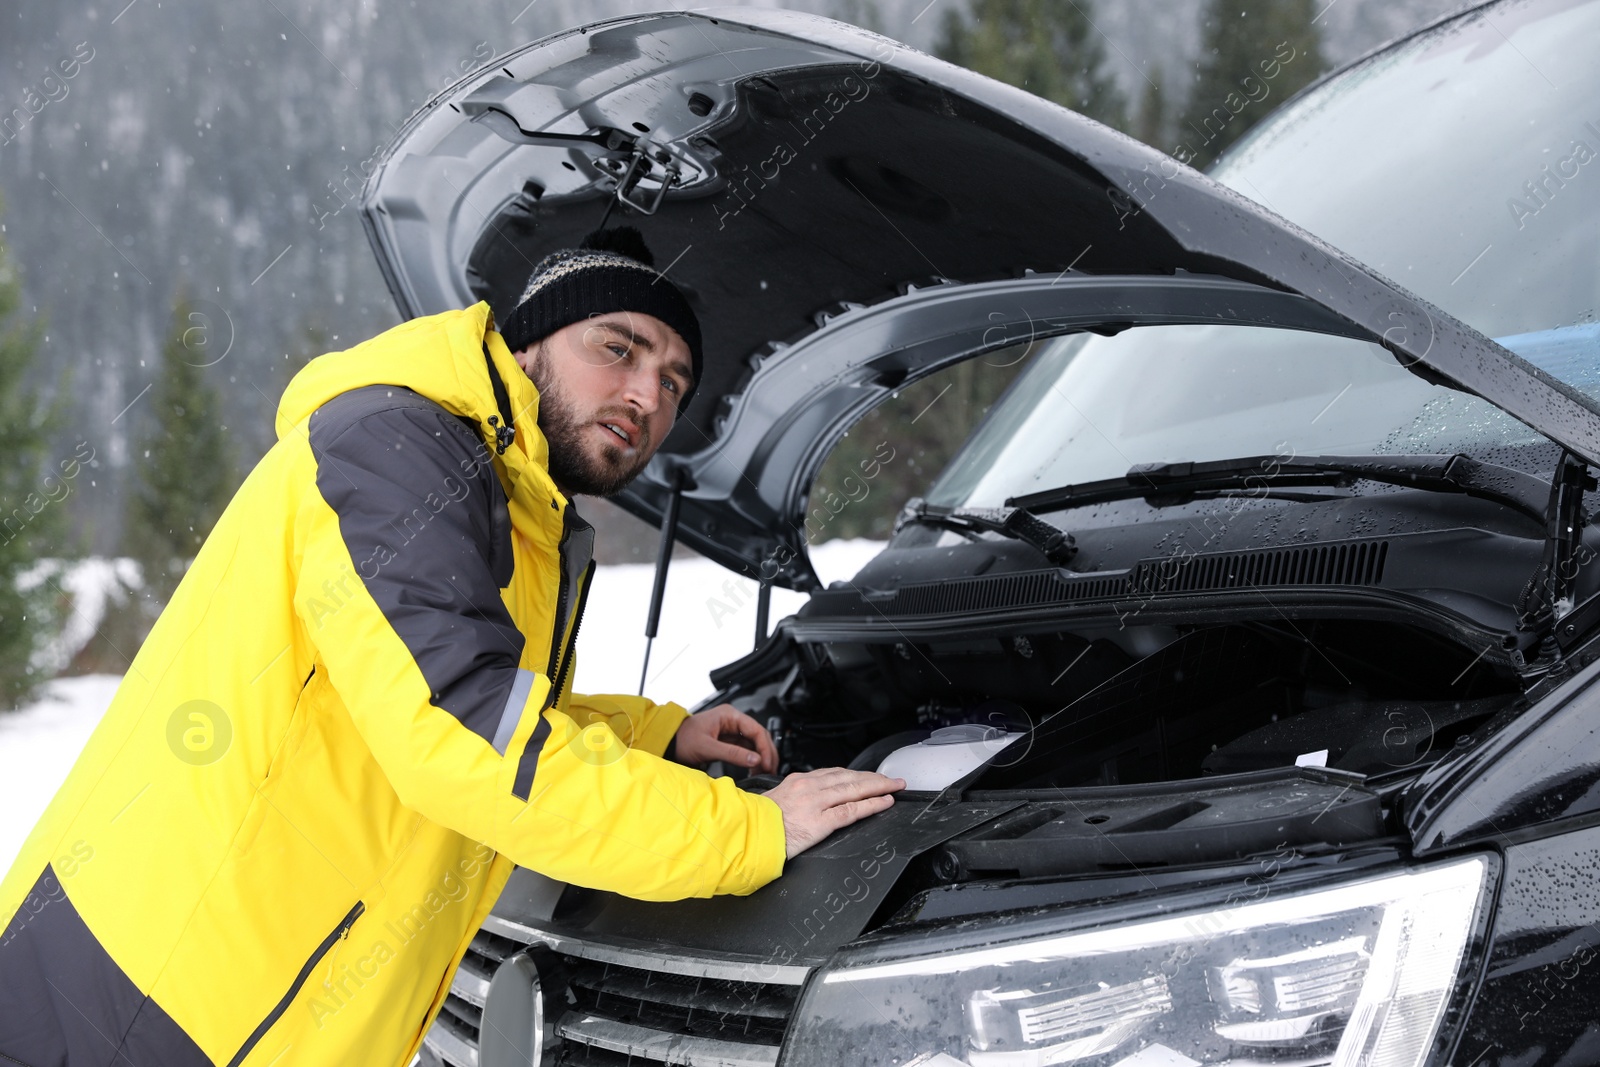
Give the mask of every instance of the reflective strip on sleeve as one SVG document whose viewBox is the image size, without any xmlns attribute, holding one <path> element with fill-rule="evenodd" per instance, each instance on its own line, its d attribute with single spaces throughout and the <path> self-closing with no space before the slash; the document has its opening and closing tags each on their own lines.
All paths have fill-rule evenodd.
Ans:
<svg viewBox="0 0 1600 1067">
<path fill-rule="evenodd" d="M 497 753 L 504 756 L 537 676 L 534 671 L 518 668 L 514 682 L 492 740 L 492 744 Z"/>
</svg>

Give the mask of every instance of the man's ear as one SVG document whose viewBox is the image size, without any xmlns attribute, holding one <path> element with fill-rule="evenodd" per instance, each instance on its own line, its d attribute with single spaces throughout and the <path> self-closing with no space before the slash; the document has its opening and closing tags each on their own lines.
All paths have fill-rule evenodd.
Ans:
<svg viewBox="0 0 1600 1067">
<path fill-rule="evenodd" d="M 544 349 L 548 336 L 530 342 L 526 347 L 511 354 L 531 380 L 535 379 L 534 370 Z"/>
</svg>

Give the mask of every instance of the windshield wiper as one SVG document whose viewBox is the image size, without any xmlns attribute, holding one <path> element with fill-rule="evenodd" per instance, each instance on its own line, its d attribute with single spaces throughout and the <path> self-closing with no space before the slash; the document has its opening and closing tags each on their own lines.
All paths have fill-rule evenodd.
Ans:
<svg viewBox="0 0 1600 1067">
<path fill-rule="evenodd" d="M 1005 505 L 1037 514 L 1141 497 L 1155 507 L 1186 503 L 1203 494 L 1242 490 L 1268 495 L 1272 488 L 1289 485 L 1344 487 L 1360 479 L 1436 492 L 1458 493 L 1492 501 L 1516 510 L 1544 526 L 1549 517 L 1550 484 L 1534 475 L 1459 455 L 1339 456 L 1261 456 L 1213 461 L 1137 464 L 1121 477 L 1070 485 L 1009 498 Z"/>
<path fill-rule="evenodd" d="M 999 508 L 950 508 L 913 498 L 897 518 L 895 530 L 911 522 L 942 527 L 972 536 L 991 531 L 1034 546 L 1053 562 L 1065 565 L 1078 550 L 1070 534 L 1036 516 L 1041 513 L 1142 497 L 1154 507 L 1185 504 L 1202 495 L 1233 492 L 1305 500 L 1310 496 L 1280 492 L 1286 486 L 1346 487 L 1361 479 L 1411 488 L 1468 495 L 1506 505 L 1544 526 L 1550 521 L 1550 485 L 1532 474 L 1458 455 L 1251 457 L 1201 462 L 1136 464 L 1122 477 L 1070 485 L 1010 498 Z"/>
<path fill-rule="evenodd" d="M 994 532 L 1030 545 L 1037 549 L 1050 561 L 1063 566 L 1075 556 L 1077 548 L 1071 535 L 1019 507 L 985 508 L 952 508 L 929 504 L 919 496 L 909 501 L 896 519 L 894 530 L 897 534 L 906 523 L 916 523 L 950 529 L 975 538 L 979 532 Z"/>
</svg>

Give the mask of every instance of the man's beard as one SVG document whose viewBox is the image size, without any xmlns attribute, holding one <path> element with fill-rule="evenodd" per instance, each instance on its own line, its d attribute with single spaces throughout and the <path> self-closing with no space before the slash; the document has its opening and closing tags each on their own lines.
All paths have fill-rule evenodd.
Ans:
<svg viewBox="0 0 1600 1067">
<path fill-rule="evenodd" d="M 644 418 L 626 407 L 601 408 L 587 421 L 575 410 L 562 390 L 551 367 L 545 342 L 541 340 L 536 351 L 530 376 L 540 394 L 538 423 L 549 444 L 549 471 L 554 481 L 568 494 L 609 496 L 624 489 L 648 463 L 650 438 Z M 587 427 L 610 416 L 627 419 L 639 428 L 632 465 L 620 447 L 600 446 L 600 460 L 591 457 L 586 439 Z"/>
</svg>

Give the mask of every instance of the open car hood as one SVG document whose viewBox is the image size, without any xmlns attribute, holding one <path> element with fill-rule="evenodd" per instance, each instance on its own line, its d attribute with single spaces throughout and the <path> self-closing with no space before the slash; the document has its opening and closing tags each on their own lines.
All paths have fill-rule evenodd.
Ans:
<svg viewBox="0 0 1600 1067">
<path fill-rule="evenodd" d="M 1418 374 L 1478 394 L 1589 461 L 1600 460 L 1600 416 L 1579 393 L 1285 220 L 1159 152 L 1053 103 L 841 22 L 801 13 L 740 8 L 632 15 L 575 28 L 500 57 L 441 93 L 411 119 L 368 177 L 362 219 L 402 315 L 427 315 L 487 299 L 500 322 L 509 315 L 536 260 L 597 227 L 621 183 L 625 198 L 608 220 L 639 226 L 665 272 L 688 296 L 703 324 L 705 372 L 694 399 L 645 472 L 614 501 L 649 522 L 660 523 L 676 477 L 685 477 L 678 537 L 735 571 L 806 591 L 818 585 L 804 550 L 807 495 L 817 467 L 849 424 L 899 386 L 978 352 L 1090 327 L 1198 322 L 1274 325 L 1340 334 L 1381 343 Z"/>
</svg>

